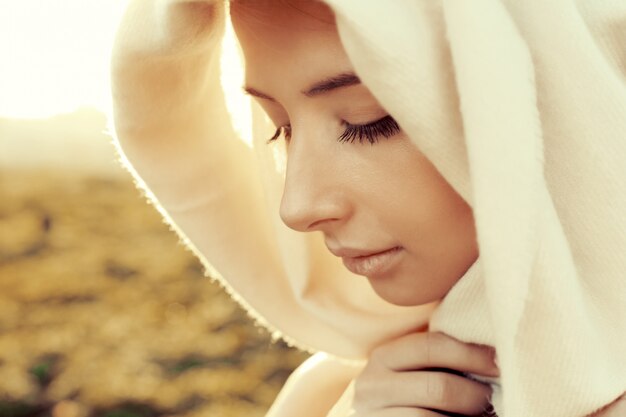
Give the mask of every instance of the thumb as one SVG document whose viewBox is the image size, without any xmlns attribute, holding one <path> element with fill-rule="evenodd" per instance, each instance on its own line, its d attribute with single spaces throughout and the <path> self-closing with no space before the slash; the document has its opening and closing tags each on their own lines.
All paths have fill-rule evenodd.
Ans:
<svg viewBox="0 0 626 417">
<path fill-rule="evenodd" d="M 356 417 L 356 413 L 352 407 L 354 395 L 354 380 L 352 380 L 339 399 L 332 408 L 326 417 Z"/>
</svg>

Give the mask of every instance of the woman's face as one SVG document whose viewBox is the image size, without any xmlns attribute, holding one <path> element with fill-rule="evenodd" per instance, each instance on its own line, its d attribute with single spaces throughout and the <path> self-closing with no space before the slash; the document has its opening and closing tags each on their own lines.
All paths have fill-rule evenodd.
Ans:
<svg viewBox="0 0 626 417">
<path fill-rule="evenodd" d="M 332 12 L 324 4 L 308 0 L 295 1 L 235 1 L 231 7 L 233 24 L 246 59 L 246 90 L 255 97 L 277 127 L 283 127 L 283 137 L 276 140 L 287 140 L 287 168 L 280 215 L 286 225 L 300 232 L 322 232 L 329 250 L 341 258 L 348 269 L 367 278 L 375 291 L 384 299 L 397 305 L 417 305 L 441 299 L 478 257 L 472 210 L 413 144 L 357 77 L 339 39 Z"/>
</svg>

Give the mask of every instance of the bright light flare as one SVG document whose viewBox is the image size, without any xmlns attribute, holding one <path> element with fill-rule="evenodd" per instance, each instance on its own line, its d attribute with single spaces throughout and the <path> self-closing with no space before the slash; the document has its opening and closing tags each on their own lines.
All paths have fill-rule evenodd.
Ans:
<svg viewBox="0 0 626 417">
<path fill-rule="evenodd" d="M 227 19 L 222 47 L 221 66 L 221 83 L 224 90 L 227 109 L 230 115 L 233 126 L 240 139 L 249 146 L 252 147 L 252 122 L 251 103 L 250 98 L 243 93 L 243 88 L 245 74 L 242 54 L 237 41 L 230 19 Z"/>
<path fill-rule="evenodd" d="M 61 1 L 35 0 L 2 1 L 0 7 L 0 117 L 34 118 L 69 112 L 84 106 L 107 110 L 110 106 L 109 62 L 112 42 L 117 24 L 127 0 L 65 0 Z"/>
</svg>

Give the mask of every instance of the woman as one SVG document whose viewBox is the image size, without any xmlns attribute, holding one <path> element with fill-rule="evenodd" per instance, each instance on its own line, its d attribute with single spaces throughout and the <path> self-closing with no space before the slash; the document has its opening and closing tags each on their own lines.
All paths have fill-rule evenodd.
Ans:
<svg viewBox="0 0 626 417">
<path fill-rule="evenodd" d="M 217 2 L 132 1 L 118 37 L 114 58 L 115 125 L 121 147 L 143 185 L 209 268 L 259 321 L 295 345 L 332 355 L 317 356 L 290 380 L 270 415 L 326 415 L 351 380 L 357 379 L 331 412 L 340 416 L 346 403 L 360 415 L 434 415 L 448 411 L 473 416 L 485 407 L 489 381 L 499 416 L 585 416 L 610 403 L 614 413 L 626 386 L 624 325 L 611 318 L 624 316 L 624 257 L 615 249 L 626 246 L 624 216 L 626 175 L 619 156 L 626 157 L 626 101 L 620 28 L 609 16 L 626 16 L 625 6 L 607 1 L 600 7 L 566 1 L 535 5 L 483 0 L 469 4 L 405 1 L 366 4 L 355 2 L 234 1 L 233 23 L 246 59 L 246 90 L 257 99 L 285 141 L 286 170 L 280 172 L 280 144 L 262 145 L 271 133 L 255 109 L 255 145 L 253 151 L 234 138 L 219 83 L 219 44 L 224 6 Z M 369 359 L 366 368 L 343 363 L 342 359 Z M 500 380 L 490 352 L 484 345 L 496 347 Z"/>
</svg>

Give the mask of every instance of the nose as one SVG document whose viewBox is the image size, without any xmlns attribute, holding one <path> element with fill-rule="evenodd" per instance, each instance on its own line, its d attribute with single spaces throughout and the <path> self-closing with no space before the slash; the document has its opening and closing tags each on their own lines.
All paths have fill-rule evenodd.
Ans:
<svg viewBox="0 0 626 417">
<path fill-rule="evenodd" d="M 306 138 L 293 136 L 289 145 L 284 189 L 280 207 L 280 217 L 285 224 L 292 229 L 303 232 L 318 231 L 328 232 L 339 225 L 347 219 L 351 212 L 352 208 L 349 198 L 349 191 L 342 181 L 341 159 L 336 148 L 327 145 L 328 139 Z"/>
</svg>

